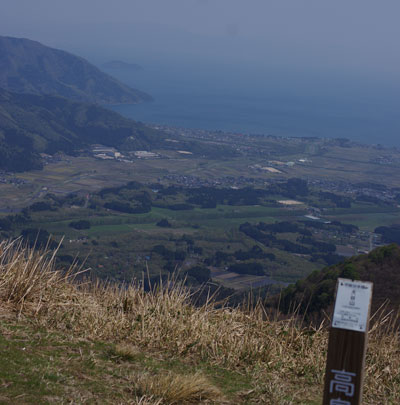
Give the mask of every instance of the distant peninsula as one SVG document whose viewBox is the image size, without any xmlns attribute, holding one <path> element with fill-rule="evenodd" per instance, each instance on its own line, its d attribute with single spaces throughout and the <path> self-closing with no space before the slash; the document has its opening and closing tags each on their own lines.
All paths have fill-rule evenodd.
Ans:
<svg viewBox="0 0 400 405">
<path fill-rule="evenodd" d="M 145 93 L 131 88 L 105 73 L 84 59 L 64 51 L 48 47 L 38 42 L 27 39 L 0 36 L 0 87 L 9 91 L 17 93 L 28 93 L 38 95 L 56 95 L 65 97 L 75 101 L 91 103 L 108 104 L 132 104 L 152 100 L 152 97 Z"/>
<path fill-rule="evenodd" d="M 137 64 L 124 62 L 125 61 L 116 60 L 115 60 L 107 62 L 100 66 L 105 69 L 116 70 L 122 70 L 139 71 L 143 70 L 143 67 Z"/>
</svg>

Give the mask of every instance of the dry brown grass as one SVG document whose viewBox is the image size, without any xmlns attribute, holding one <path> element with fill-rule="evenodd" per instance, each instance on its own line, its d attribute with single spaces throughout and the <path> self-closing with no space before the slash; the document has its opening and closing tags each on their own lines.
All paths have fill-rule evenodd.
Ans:
<svg viewBox="0 0 400 405">
<path fill-rule="evenodd" d="M 145 395 L 144 396 L 138 397 L 137 396 L 134 402 L 135 405 L 162 405 L 162 399 L 155 400 L 151 395 L 150 397 Z"/>
<path fill-rule="evenodd" d="M 224 307 L 216 309 L 210 302 L 198 308 L 190 304 L 190 292 L 180 284 L 167 284 L 147 293 L 139 285 L 132 285 L 125 288 L 98 282 L 73 282 L 72 271 L 66 275 L 54 269 L 54 254 L 37 252 L 24 247 L 18 242 L 2 242 L 0 246 L 0 301 L 10 303 L 23 315 L 32 317 L 40 324 L 48 328 L 55 328 L 83 338 L 105 340 L 117 343 L 116 350 L 118 355 L 135 357 L 139 350 L 162 352 L 194 363 L 202 361 L 251 375 L 255 389 L 241 395 L 240 402 L 272 404 L 282 403 L 306 403 L 321 397 L 327 345 L 327 328 L 314 329 L 300 328 L 293 320 L 269 321 L 261 305 L 252 310 L 241 310 Z M 370 333 L 370 343 L 367 358 L 365 397 L 368 404 L 400 403 L 400 369 L 399 334 L 394 330 L 389 318 L 382 317 Z M 148 376 L 137 378 L 135 385 L 137 400 L 143 403 L 174 403 L 174 397 L 189 395 L 185 390 L 192 392 L 194 396 L 206 397 L 206 383 L 192 387 L 190 376 L 184 381 L 182 376 L 165 375 L 149 382 Z M 173 384 L 179 388 L 169 391 L 166 387 Z M 201 382 L 201 378 L 196 376 L 196 383 Z"/>
<path fill-rule="evenodd" d="M 198 373 L 191 375 L 182 375 L 170 373 L 164 374 L 142 374 L 132 376 L 132 383 L 136 394 L 142 395 L 160 400 L 162 404 L 181 404 L 207 402 L 205 401 L 223 403 L 223 398 L 221 392 L 202 375 Z"/>
<path fill-rule="evenodd" d="M 36 301 L 40 305 L 43 297 L 51 291 L 58 290 L 60 286 L 61 277 L 59 272 L 52 271 L 54 259 L 55 252 L 51 256 L 40 253 L 33 249 L 25 249 L 22 245 L 22 240 L 17 240 L 11 243 L 3 242 L 0 245 L 0 266 L 1 270 L 0 283 L 1 296 L 4 301 L 16 304 L 23 308 L 25 302 L 32 301 Z"/>
</svg>

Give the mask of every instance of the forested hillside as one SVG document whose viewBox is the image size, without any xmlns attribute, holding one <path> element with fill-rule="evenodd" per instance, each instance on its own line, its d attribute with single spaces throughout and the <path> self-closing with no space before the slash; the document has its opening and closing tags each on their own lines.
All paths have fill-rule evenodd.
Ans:
<svg viewBox="0 0 400 405">
<path fill-rule="evenodd" d="M 72 154 L 90 144 L 98 143 L 123 149 L 148 149 L 152 147 L 161 147 L 163 140 L 162 133 L 132 120 L 127 119 L 112 111 L 103 108 L 97 105 L 75 102 L 59 96 L 20 94 L 12 93 L 0 88 L 0 169 L 15 171 L 21 171 L 42 167 L 38 154 L 42 152 L 50 154 L 61 151 L 68 154 Z"/>
<path fill-rule="evenodd" d="M 400 306 L 400 247 L 396 244 L 391 244 L 374 250 L 367 255 L 361 255 L 350 258 L 341 263 L 325 268 L 321 271 L 314 271 L 309 276 L 284 290 L 281 299 L 281 308 L 286 311 L 297 307 L 302 314 L 306 313 L 309 319 L 320 319 L 323 315 L 323 311 L 330 313 L 330 309 L 333 303 L 336 281 L 338 277 L 374 282 L 372 309 L 372 313 L 387 301 L 387 310 L 398 310 Z"/>
<path fill-rule="evenodd" d="M 0 87 L 14 92 L 23 93 L 59 95 L 82 102 L 93 102 L 106 104 L 121 103 L 135 103 L 152 100 L 150 96 L 140 91 L 131 88 L 99 70 L 84 59 L 61 50 L 51 48 L 43 45 L 38 42 L 26 39 L 0 36 Z"/>
</svg>

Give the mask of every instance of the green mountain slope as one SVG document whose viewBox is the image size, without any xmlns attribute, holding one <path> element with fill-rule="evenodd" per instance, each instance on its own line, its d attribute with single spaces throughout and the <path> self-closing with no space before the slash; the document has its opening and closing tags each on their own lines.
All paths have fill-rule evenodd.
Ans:
<svg viewBox="0 0 400 405">
<path fill-rule="evenodd" d="M 61 50 L 51 48 L 32 40 L 0 36 L 0 86 L 10 91 L 21 93 L 44 94 L 58 95 L 84 102 L 93 102 L 106 104 L 121 103 L 135 103 L 152 100 L 150 96 L 137 90 L 132 89 L 96 68 L 84 59 Z"/>
<path fill-rule="evenodd" d="M 374 250 L 367 255 L 363 255 L 352 257 L 339 264 L 325 268 L 321 271 L 315 271 L 306 278 L 289 287 L 283 291 L 281 299 L 281 308 L 286 311 L 298 307 L 300 313 L 307 313 L 308 318 L 318 320 L 324 311 L 329 314 L 333 304 L 336 281 L 338 277 L 374 282 L 372 309 L 372 314 L 387 301 L 387 310 L 399 310 L 400 306 L 400 245 L 392 244 Z"/>
<path fill-rule="evenodd" d="M 51 154 L 60 151 L 71 154 L 90 144 L 98 143 L 123 149 L 148 149 L 152 147 L 160 147 L 163 142 L 161 132 L 151 129 L 140 123 L 125 118 L 114 112 L 93 104 L 78 103 L 58 96 L 43 96 L 12 93 L 0 88 L 0 169 L 19 171 L 40 168 L 41 164 L 38 154 L 42 152 Z"/>
</svg>

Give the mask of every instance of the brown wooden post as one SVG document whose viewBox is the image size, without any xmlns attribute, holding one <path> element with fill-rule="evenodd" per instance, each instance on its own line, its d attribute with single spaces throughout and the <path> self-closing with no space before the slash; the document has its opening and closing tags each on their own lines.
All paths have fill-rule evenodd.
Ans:
<svg viewBox="0 0 400 405">
<path fill-rule="evenodd" d="M 372 294 L 372 283 L 338 278 L 335 305 L 329 337 L 327 362 L 326 366 L 323 405 L 360 405 L 362 401 L 362 395 L 364 372 L 365 357 L 367 345 L 370 310 Z"/>
</svg>

